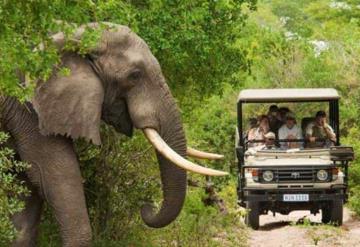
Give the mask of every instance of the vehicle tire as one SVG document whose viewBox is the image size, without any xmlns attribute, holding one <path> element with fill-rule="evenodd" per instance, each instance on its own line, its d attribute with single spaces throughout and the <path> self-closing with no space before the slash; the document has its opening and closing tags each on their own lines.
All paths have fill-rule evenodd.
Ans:
<svg viewBox="0 0 360 247">
<path fill-rule="evenodd" d="M 338 226 L 341 226 L 343 222 L 343 200 L 341 199 L 339 200 L 335 200 L 332 202 L 331 213 L 331 223 Z"/>
<path fill-rule="evenodd" d="M 322 223 L 326 224 L 330 223 L 331 219 L 331 206 L 327 207 L 322 208 L 322 220 L 321 218 Z"/>
<path fill-rule="evenodd" d="M 255 230 L 257 230 L 259 227 L 259 202 L 246 202 L 246 209 L 250 210 L 249 211 L 246 216 L 245 219 L 245 223 L 250 227 Z"/>
</svg>

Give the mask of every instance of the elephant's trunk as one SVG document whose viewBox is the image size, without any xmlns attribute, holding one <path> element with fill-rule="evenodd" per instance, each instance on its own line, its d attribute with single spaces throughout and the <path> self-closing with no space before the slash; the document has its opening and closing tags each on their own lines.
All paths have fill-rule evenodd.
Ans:
<svg viewBox="0 0 360 247">
<path fill-rule="evenodd" d="M 148 204 L 144 205 L 141 211 L 141 215 L 143 220 L 148 226 L 156 228 L 164 227 L 172 222 L 179 214 L 183 205 L 186 193 L 186 171 L 174 164 L 168 159 L 163 156 L 158 150 L 157 152 L 157 156 L 160 168 L 163 193 L 163 201 L 158 213 L 152 204 Z M 186 156 L 186 152 L 187 146 L 182 124 L 180 118 L 180 114 L 174 101 L 171 95 L 167 95 L 171 98 L 166 103 L 163 111 L 159 114 L 158 118 L 160 121 L 160 125 L 159 134 L 166 143 L 172 149 L 178 154 L 184 157 Z"/>
</svg>

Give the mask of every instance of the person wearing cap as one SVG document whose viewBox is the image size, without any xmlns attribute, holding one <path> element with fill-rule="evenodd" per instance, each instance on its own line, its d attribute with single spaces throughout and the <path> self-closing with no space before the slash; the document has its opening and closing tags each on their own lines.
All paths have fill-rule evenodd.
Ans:
<svg viewBox="0 0 360 247">
<path fill-rule="evenodd" d="M 250 152 L 254 152 L 262 150 L 271 150 L 276 149 L 275 142 L 276 138 L 275 133 L 274 133 L 270 131 L 265 134 L 264 135 L 264 142 L 262 143 L 259 144 L 261 145 L 254 146 L 250 148 L 249 149 Z"/>
<path fill-rule="evenodd" d="M 306 138 L 307 138 L 309 142 L 307 146 L 307 147 L 314 148 L 329 146 L 333 145 L 334 142 L 336 142 L 336 135 L 333 130 L 331 126 L 327 123 L 327 116 L 325 112 L 323 111 L 318 111 L 316 114 L 314 122 L 309 124 L 306 129 Z"/>
<path fill-rule="evenodd" d="M 274 149 L 276 148 L 275 143 L 276 136 L 275 133 L 274 133 L 270 131 L 271 132 L 269 132 L 264 135 L 265 139 L 265 144 L 263 148 L 264 149 Z"/>
<path fill-rule="evenodd" d="M 285 120 L 285 124 L 282 125 L 278 132 L 278 137 L 280 141 L 280 146 L 282 149 L 297 148 L 301 147 L 302 145 L 298 142 L 283 142 L 280 140 L 297 140 L 302 139 L 302 133 L 301 128 L 298 127 L 296 123 L 296 119 L 294 113 L 290 112 L 289 111 L 286 115 Z"/>
</svg>

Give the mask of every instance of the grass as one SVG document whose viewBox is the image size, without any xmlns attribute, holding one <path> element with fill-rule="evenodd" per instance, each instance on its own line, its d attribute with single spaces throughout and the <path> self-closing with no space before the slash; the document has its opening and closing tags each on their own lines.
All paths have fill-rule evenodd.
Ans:
<svg viewBox="0 0 360 247">
<path fill-rule="evenodd" d="M 329 243 L 329 246 L 339 241 L 339 238 L 343 236 L 345 232 L 342 228 L 330 223 L 328 224 L 324 224 L 311 222 L 309 218 L 304 218 L 303 220 L 296 222 L 292 222 L 291 225 L 296 226 L 301 228 L 305 228 L 306 232 L 306 235 L 311 239 L 312 243 L 316 246 L 320 244 L 320 242 L 324 242 Z"/>
</svg>

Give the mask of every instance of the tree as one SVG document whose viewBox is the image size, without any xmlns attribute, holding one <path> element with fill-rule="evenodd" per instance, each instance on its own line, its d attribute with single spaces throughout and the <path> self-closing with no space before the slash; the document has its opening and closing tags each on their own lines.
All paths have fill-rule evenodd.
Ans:
<svg viewBox="0 0 360 247">
<path fill-rule="evenodd" d="M 75 27 L 65 23 L 81 24 L 93 21 L 108 21 L 129 26 L 147 42 L 158 59 L 171 86 L 181 92 L 186 92 L 188 88 L 195 89 L 203 95 L 216 90 L 220 90 L 222 82 L 229 80 L 230 76 L 240 68 L 247 69 L 241 51 L 233 46 L 245 22 L 246 16 L 242 10 L 245 5 L 254 10 L 256 0 L 228 0 L 174 1 L 168 0 L 146 1 L 111 1 L 99 0 L 77 1 L 49 1 L 45 0 L 25 1 L 17 1 L 1 0 L 0 10 L 0 90 L 24 100 L 29 98 L 33 90 L 31 86 L 19 85 L 15 69 L 26 72 L 28 80 L 33 82 L 39 79 L 46 80 L 49 76 L 53 67 L 59 60 L 58 55 L 49 38 L 49 34 L 62 30 L 69 34 Z M 45 49 L 36 49 L 40 44 L 44 45 Z M 58 20 L 64 21 L 59 24 Z"/>
<path fill-rule="evenodd" d="M 10 220 L 9 216 L 13 214 L 22 210 L 24 206 L 22 202 L 16 198 L 20 196 L 26 195 L 28 192 L 25 186 L 23 186 L 23 182 L 19 180 L 17 174 L 24 171 L 28 167 L 27 164 L 20 162 L 14 161 L 14 152 L 10 149 L 4 148 L 0 150 L 0 246 L 8 246 L 13 239 L 14 239 L 16 235 L 16 231 Z M 5 143 L 9 136 L 0 131 L 0 146 Z"/>
</svg>

